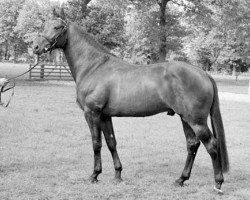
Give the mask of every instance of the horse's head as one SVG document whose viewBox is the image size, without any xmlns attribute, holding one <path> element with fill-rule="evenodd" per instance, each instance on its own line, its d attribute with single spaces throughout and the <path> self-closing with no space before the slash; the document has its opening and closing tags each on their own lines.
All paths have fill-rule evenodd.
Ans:
<svg viewBox="0 0 250 200">
<path fill-rule="evenodd" d="M 61 9 L 60 13 L 57 13 L 55 9 L 54 8 L 53 13 L 54 18 L 50 20 L 45 23 L 45 27 L 43 33 L 36 38 L 37 39 L 33 41 L 33 49 L 34 53 L 39 55 L 48 51 L 50 51 L 56 48 L 63 48 L 66 43 L 67 39 L 66 33 L 68 28 L 68 24 L 65 20 L 65 15 L 63 9 Z"/>
</svg>

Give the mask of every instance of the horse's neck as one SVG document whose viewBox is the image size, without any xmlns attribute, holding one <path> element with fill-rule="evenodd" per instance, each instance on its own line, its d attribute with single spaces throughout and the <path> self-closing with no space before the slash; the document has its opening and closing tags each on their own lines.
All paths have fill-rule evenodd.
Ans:
<svg viewBox="0 0 250 200">
<path fill-rule="evenodd" d="M 67 44 L 63 50 L 71 71 L 73 77 L 75 81 L 77 80 L 77 76 L 80 74 L 84 75 L 86 73 L 91 69 L 88 68 L 94 67 L 93 63 L 96 62 L 97 59 L 101 58 L 103 54 L 107 53 L 109 52 L 105 52 L 105 48 L 98 44 L 94 39 L 90 37 L 86 38 L 84 37 L 88 36 L 87 33 L 83 33 L 74 25 L 69 25 L 68 32 Z"/>
</svg>

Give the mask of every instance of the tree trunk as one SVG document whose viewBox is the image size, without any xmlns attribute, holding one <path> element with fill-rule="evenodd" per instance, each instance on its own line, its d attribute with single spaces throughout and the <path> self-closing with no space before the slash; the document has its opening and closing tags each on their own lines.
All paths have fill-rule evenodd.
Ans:
<svg viewBox="0 0 250 200">
<path fill-rule="evenodd" d="M 232 76 L 236 76 L 236 66 L 234 64 L 232 71 Z"/>
<path fill-rule="evenodd" d="M 86 13 L 88 2 L 89 4 L 91 0 L 82 0 L 83 2 L 82 7 L 81 5 L 82 18 L 86 18 Z"/>
<path fill-rule="evenodd" d="M 14 44 L 13 51 L 13 55 L 14 63 L 18 62 L 17 61 L 17 44 Z"/>
<path fill-rule="evenodd" d="M 159 13 L 159 17 L 160 21 L 159 20 L 159 25 L 161 29 L 160 36 L 159 53 L 159 57 L 158 62 L 165 62 L 167 52 L 166 45 L 166 37 L 165 33 L 166 19 L 166 9 L 167 3 L 171 0 L 160 0 L 158 3 L 160 7 Z"/>
<path fill-rule="evenodd" d="M 208 72 L 209 70 L 209 63 L 207 61 L 206 64 L 205 71 Z"/>
<path fill-rule="evenodd" d="M 4 60 L 8 60 L 8 56 L 9 48 L 8 42 L 7 41 L 5 47 Z"/>
<path fill-rule="evenodd" d="M 213 63 L 213 68 L 216 74 L 218 74 L 218 70 L 219 72 L 218 67 L 218 63 L 216 62 Z"/>
</svg>

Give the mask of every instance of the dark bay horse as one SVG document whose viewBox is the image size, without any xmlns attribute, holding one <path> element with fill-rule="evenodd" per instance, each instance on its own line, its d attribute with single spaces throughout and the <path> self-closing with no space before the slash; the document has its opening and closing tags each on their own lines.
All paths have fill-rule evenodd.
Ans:
<svg viewBox="0 0 250 200">
<path fill-rule="evenodd" d="M 102 172 L 101 155 L 101 149 L 102 145 L 101 132 L 103 132 L 105 138 L 109 149 L 113 158 L 115 171 L 115 180 L 120 181 L 122 168 L 116 147 L 116 141 L 112 121 L 112 116 L 125 117 L 137 117 L 148 116 L 163 112 L 167 112 L 170 115 L 178 114 L 181 119 L 187 143 L 187 149 L 188 153 L 185 166 L 180 178 L 176 180 L 175 184 L 183 186 L 184 181 L 189 179 L 197 151 L 200 145 L 200 141 L 203 143 L 212 160 L 215 180 L 215 190 L 222 193 L 221 186 L 224 180 L 223 173 L 229 171 L 229 164 L 225 138 L 223 124 L 220 112 L 217 87 L 215 81 L 206 73 L 198 68 L 183 62 L 175 62 L 161 63 L 149 65 L 135 65 L 129 64 L 112 55 L 108 51 L 81 28 L 65 20 L 65 16 L 63 10 L 59 13 L 54 10 L 54 18 L 47 22 L 43 33 L 34 43 L 34 53 L 39 54 L 58 48 L 63 49 L 65 55 L 74 79 L 76 83 L 77 101 L 80 107 L 84 112 L 92 137 L 94 156 L 94 171 L 90 178 L 91 182 L 96 182 L 98 175 Z M 207 121 L 210 114 L 213 134 L 208 127 Z"/>
</svg>

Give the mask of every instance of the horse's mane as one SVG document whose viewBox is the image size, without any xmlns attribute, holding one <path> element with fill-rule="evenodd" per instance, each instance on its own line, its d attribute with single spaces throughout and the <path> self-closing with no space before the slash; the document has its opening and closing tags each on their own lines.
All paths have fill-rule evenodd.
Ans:
<svg viewBox="0 0 250 200">
<path fill-rule="evenodd" d="M 89 45 L 102 52 L 106 54 L 108 54 L 114 56 L 116 56 L 109 52 L 110 51 L 96 40 L 93 36 L 86 32 L 83 28 L 79 26 L 74 24 L 74 27 L 87 42 Z"/>
</svg>

